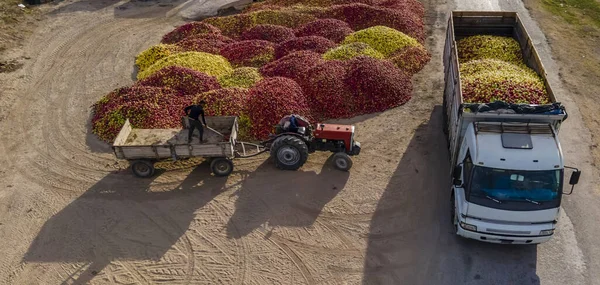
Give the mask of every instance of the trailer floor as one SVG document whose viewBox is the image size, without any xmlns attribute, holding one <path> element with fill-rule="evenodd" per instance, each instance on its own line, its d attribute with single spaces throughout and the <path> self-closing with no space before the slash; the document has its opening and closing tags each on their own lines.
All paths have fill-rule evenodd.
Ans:
<svg viewBox="0 0 600 285">
<path fill-rule="evenodd" d="M 158 145 L 167 145 L 188 144 L 188 135 L 189 131 L 186 129 L 132 129 L 132 130 L 124 144 L 124 145 L 131 146 Z M 210 130 L 205 128 L 203 137 L 204 143 L 217 143 L 225 141 L 222 136 Z M 194 145 L 199 143 L 198 131 L 194 130 L 192 142 Z"/>
<path fill-rule="evenodd" d="M 441 56 L 448 11 L 455 7 L 452 1 L 426 0 L 429 49 L 434 53 L 431 62 L 415 79 L 415 92 L 409 104 L 381 113 L 338 122 L 356 124 L 356 138 L 364 146 L 350 173 L 335 171 L 328 162 L 328 154 L 314 154 L 299 172 L 278 171 L 265 156 L 235 161 L 235 171 L 228 179 L 211 176 L 208 164 L 198 160 L 179 162 L 153 179 L 135 179 L 123 163 L 115 161 L 111 148 L 89 132 L 90 105 L 115 88 L 133 83 L 133 57 L 183 21 L 177 16 L 191 5 L 215 5 L 221 1 L 159 1 L 67 0 L 61 2 L 48 14 L 18 53 L 30 58 L 20 70 L 0 75 L 2 89 L 0 123 L 0 235 L 0 284 L 431 284 L 597 284 L 600 279 L 599 251 L 593 238 L 600 234 L 597 218 L 599 201 L 590 147 L 594 144 L 585 123 L 594 122 L 589 112 L 598 106 L 598 101 L 581 101 L 565 84 L 557 87 L 571 115 L 560 136 L 568 162 L 586 171 L 574 195 L 566 198 L 559 229 L 553 241 L 539 246 L 501 246 L 460 239 L 452 235 L 449 217 L 449 171 L 446 145 L 441 128 L 441 99 L 443 84 Z M 460 1 L 463 8 L 497 4 L 498 8 L 527 12 L 519 1 Z M 547 67 L 557 84 L 562 84 L 555 71 L 570 57 L 564 57 Z M 547 44 L 537 31 L 535 43 L 547 48 Z M 586 91 L 585 82 L 573 81 Z M 580 115 L 574 104 L 583 105 Z M 543 63 L 554 61 L 547 55 Z"/>
</svg>

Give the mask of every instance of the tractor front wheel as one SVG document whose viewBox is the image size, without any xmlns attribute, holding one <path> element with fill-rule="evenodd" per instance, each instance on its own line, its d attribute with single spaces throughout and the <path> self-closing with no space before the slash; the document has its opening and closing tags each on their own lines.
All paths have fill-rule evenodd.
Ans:
<svg viewBox="0 0 600 285">
<path fill-rule="evenodd" d="M 352 166 L 352 161 L 349 155 L 343 152 L 338 152 L 333 155 L 333 163 L 335 168 L 342 171 L 349 171 Z"/>
<path fill-rule="evenodd" d="M 288 135 L 290 136 L 282 136 L 278 138 L 273 142 L 270 155 L 274 158 L 277 167 L 284 170 L 296 170 L 300 168 L 306 161 L 308 157 L 308 148 L 305 142 L 301 139 L 295 136 Z"/>
</svg>

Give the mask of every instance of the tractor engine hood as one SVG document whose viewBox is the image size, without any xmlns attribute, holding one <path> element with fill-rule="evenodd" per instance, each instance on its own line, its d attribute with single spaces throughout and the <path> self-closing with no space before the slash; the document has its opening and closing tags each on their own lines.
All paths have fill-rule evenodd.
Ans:
<svg viewBox="0 0 600 285">
<path fill-rule="evenodd" d="M 316 138 L 339 139 L 350 138 L 354 132 L 354 126 L 348 125 L 329 124 L 323 123 L 318 123 L 315 128 L 314 134 Z"/>
</svg>

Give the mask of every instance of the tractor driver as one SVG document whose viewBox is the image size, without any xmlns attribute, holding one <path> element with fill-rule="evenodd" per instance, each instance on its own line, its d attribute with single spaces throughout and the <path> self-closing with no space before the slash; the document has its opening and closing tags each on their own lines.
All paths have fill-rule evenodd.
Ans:
<svg viewBox="0 0 600 285">
<path fill-rule="evenodd" d="M 199 132 L 200 143 L 204 142 L 203 141 L 203 125 L 206 126 L 204 111 L 203 109 L 206 103 L 203 99 L 197 105 L 193 105 L 187 106 L 184 110 L 189 119 L 190 124 L 188 134 L 188 143 L 191 143 L 194 130 L 197 128 Z M 199 118 L 200 116 L 202 116 L 202 124 Z"/>
<path fill-rule="evenodd" d="M 289 131 L 292 132 L 298 132 L 298 127 L 296 118 L 293 114 L 290 118 L 289 123 L 290 121 Z"/>
</svg>

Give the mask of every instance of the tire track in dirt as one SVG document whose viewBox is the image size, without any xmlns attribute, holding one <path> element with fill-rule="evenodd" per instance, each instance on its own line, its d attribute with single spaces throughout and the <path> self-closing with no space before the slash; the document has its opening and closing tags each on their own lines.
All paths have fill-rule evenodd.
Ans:
<svg viewBox="0 0 600 285">
<path fill-rule="evenodd" d="M 273 235 L 267 240 L 272 243 L 283 251 L 289 259 L 293 261 L 294 265 L 298 268 L 303 278 L 307 284 L 314 284 L 315 280 L 309 270 L 307 266 L 301 258 L 296 254 L 294 250 L 289 247 L 285 242 L 281 242 L 277 236 Z"/>
<path fill-rule="evenodd" d="M 239 267 L 238 275 L 238 279 L 236 284 L 240 285 L 245 283 L 243 282 L 247 279 L 247 275 L 250 270 L 249 267 L 249 261 L 247 260 L 249 257 L 248 250 L 248 246 L 245 239 L 240 239 L 240 243 L 235 239 L 236 245 L 242 245 L 236 247 L 238 255 L 241 259 L 242 262 Z M 224 220 L 229 219 L 221 214 L 226 211 L 224 206 L 220 203 L 216 202 L 217 206 L 220 210 L 216 213 Z M 240 232 L 235 223 L 231 223 L 232 228 L 236 236 L 240 236 Z"/>
<path fill-rule="evenodd" d="M 176 241 L 160 260 L 155 262 L 144 260 L 137 261 L 133 263 L 138 272 L 143 272 L 147 279 L 156 283 L 179 284 L 187 284 L 201 282 L 208 280 L 221 280 L 219 284 L 225 284 L 238 283 L 240 279 L 238 271 L 241 259 L 245 258 L 245 254 L 237 254 L 240 252 L 238 244 L 235 240 L 227 240 L 223 233 L 215 232 L 208 229 L 203 229 L 203 225 L 224 224 L 228 218 L 222 214 L 223 207 L 212 201 L 197 212 L 189 211 L 189 218 L 194 217 L 188 229 L 184 228 L 163 209 L 163 205 L 156 204 L 152 201 L 147 201 L 136 204 L 136 208 L 144 212 L 144 216 L 152 221 L 158 230 L 172 241 Z M 236 278 L 224 278 L 224 276 L 239 276 Z M 180 237 L 178 233 L 182 233 Z"/>
<path fill-rule="evenodd" d="M 161 229 L 164 234 L 172 239 L 181 241 L 183 247 L 183 251 L 178 248 L 176 244 L 174 246 L 183 256 L 187 262 L 185 265 L 186 269 L 184 275 L 185 284 L 189 284 L 192 279 L 192 277 L 195 267 L 195 260 L 192 243 L 186 233 L 185 233 L 187 229 L 183 229 L 178 226 L 177 222 L 172 219 L 166 214 L 155 207 L 150 208 L 136 202 L 136 207 L 150 220 L 159 228 Z M 170 230 L 168 228 L 167 223 L 171 227 L 176 227 L 175 232 L 180 232 L 184 234 L 181 237 L 172 235 Z M 151 215 L 157 214 L 161 219 L 165 219 L 163 224 Z"/>
<path fill-rule="evenodd" d="M 248 233 L 244 225 L 241 231 L 237 221 L 230 218 L 236 214 L 232 213 L 226 218 L 229 220 L 228 225 L 229 235 L 234 236 L 233 240 L 238 240 L 242 242 L 244 263 L 244 279 L 239 281 L 239 284 L 248 284 L 247 281 L 251 284 L 298 284 L 295 272 L 300 275 L 303 281 L 299 284 L 315 284 L 315 280 L 304 262 L 284 240 L 283 243 L 277 241 L 277 234 L 267 229 L 269 227 L 260 227 L 251 233 Z M 267 211 L 273 213 L 271 206 L 263 197 L 256 196 L 256 202 L 260 204 L 261 210 Z M 231 196 L 236 195 L 238 191 L 248 191 L 247 193 L 253 192 L 252 190 L 244 187 L 243 182 L 248 179 L 252 179 L 246 174 L 242 174 L 241 181 L 241 188 L 237 189 Z M 264 260 L 271 260 L 273 265 L 277 264 L 276 268 L 269 268 L 270 265 L 264 264 Z M 284 259 L 289 263 L 289 268 L 286 269 Z M 264 160 L 255 159 L 257 163 L 264 163 Z M 268 269 L 277 269 L 276 273 Z M 264 170 L 256 170 L 259 172 L 264 172 Z M 284 278 L 290 278 L 287 282 Z"/>
<path fill-rule="evenodd" d="M 209 231 L 205 232 L 196 229 L 199 227 L 194 227 L 194 232 L 205 241 L 203 243 L 209 245 L 209 247 L 217 250 L 216 254 L 221 255 L 221 260 L 225 255 L 227 264 L 222 264 L 218 266 L 222 270 L 226 270 L 232 273 L 236 276 L 229 284 L 246 284 L 247 277 L 252 271 L 247 260 L 250 255 L 248 251 L 249 246 L 246 240 L 230 239 L 226 236 L 225 227 L 220 228 L 212 232 Z M 225 225 L 231 215 L 229 209 L 218 199 L 214 199 L 206 206 L 196 212 L 197 219 L 206 221 L 211 225 Z M 196 268 L 200 271 L 205 271 L 204 275 L 209 275 L 215 265 L 205 268 Z M 206 251 L 203 247 L 197 246 L 200 252 Z M 200 256 L 202 260 L 206 259 L 203 252 Z M 229 248 L 232 244 L 234 249 Z M 217 275 L 215 279 L 220 279 Z M 208 247 L 205 244 L 204 248 Z M 196 243 L 199 245 L 202 243 Z"/>
<path fill-rule="evenodd" d="M 318 220 L 315 222 L 321 225 L 325 228 L 327 229 L 339 239 L 343 245 L 345 250 L 354 250 L 358 251 L 352 243 L 342 232 L 339 228 L 334 225 L 331 224 L 326 221 L 320 221 Z"/>
<path fill-rule="evenodd" d="M 323 219 L 321 213 L 327 212 L 326 208 L 321 210 L 313 208 L 322 206 L 310 206 L 314 202 L 293 199 L 285 200 L 285 194 L 282 194 L 281 198 L 273 197 L 267 192 L 254 190 L 258 185 L 250 184 L 240 190 L 246 192 L 241 199 L 249 200 L 241 203 L 258 203 L 251 208 L 260 208 L 262 213 L 257 215 L 261 222 L 266 217 L 263 226 L 257 228 L 257 232 L 262 233 L 265 239 L 278 247 L 293 264 L 304 280 L 310 284 L 320 283 L 327 279 L 339 277 L 323 271 L 327 269 L 322 265 L 330 263 L 330 259 L 342 256 L 360 260 L 364 258 L 364 253 L 351 241 L 359 237 L 360 231 L 354 234 L 341 231 L 332 221 L 339 221 L 335 219 Z M 332 218 L 338 217 L 354 224 L 358 221 L 341 218 L 347 213 L 354 213 L 357 209 L 350 204 L 342 209 L 339 208 L 340 204 L 344 205 L 343 198 L 335 202 L 338 211 L 330 214 Z M 326 156 L 316 156 L 314 162 L 306 164 L 302 171 L 308 173 L 317 170 L 314 175 L 320 175 L 318 169 L 323 168 Z M 284 191 L 292 191 L 284 188 L 290 182 L 286 179 L 273 179 L 267 187 Z M 305 220 L 310 221 L 313 216 L 317 219 L 305 225 L 304 222 L 287 224 L 285 221 Z M 248 230 L 244 229 L 246 237 L 241 239 L 252 237 L 253 244 L 259 242 L 254 234 L 248 234 Z M 242 179 L 259 180 L 262 174 L 256 174 L 266 170 L 262 170 L 254 173 L 253 177 Z M 229 221 L 237 231 L 237 223 L 244 223 L 244 220 L 235 219 Z M 320 244 L 319 237 L 327 236 L 327 242 Z M 282 211 L 286 212 L 286 219 L 281 219 Z M 289 206 L 289 210 L 281 210 L 285 208 Z M 242 224 L 241 228 L 248 228 Z M 247 219 L 254 220 L 253 216 Z M 359 229 L 362 227 L 353 227 Z"/>
<path fill-rule="evenodd" d="M 59 29 L 58 35 L 49 36 L 54 39 L 49 43 L 49 52 L 42 52 L 39 60 L 34 64 L 31 73 L 36 74 L 43 74 L 29 90 L 34 92 L 48 85 L 52 88 L 44 98 L 57 104 L 49 110 L 60 114 L 51 113 L 53 118 L 58 117 L 64 121 L 68 120 L 74 123 L 73 125 L 79 126 L 86 120 L 80 121 L 64 115 L 64 111 L 70 111 L 63 106 L 65 94 L 69 102 L 81 100 L 79 92 L 62 92 L 61 85 L 65 78 L 73 77 L 72 83 L 81 83 L 80 77 L 86 77 L 95 70 L 93 65 L 91 70 L 84 70 L 97 62 L 91 62 L 89 57 L 84 58 L 87 51 L 97 56 L 90 58 L 102 63 L 111 58 L 115 61 L 115 57 L 109 56 L 113 50 L 101 48 L 105 46 L 112 47 L 119 46 L 119 39 L 126 38 L 131 31 L 144 31 L 151 27 L 160 25 L 167 21 L 147 20 L 141 23 L 137 20 L 130 20 L 126 19 L 116 20 L 109 15 L 102 15 L 97 17 L 86 18 L 86 26 L 82 27 L 80 22 L 75 28 L 67 29 Z M 59 141 L 67 146 L 68 154 L 75 150 L 86 155 L 90 152 L 80 148 L 83 144 L 73 144 L 70 138 Z M 24 127 L 32 120 L 27 120 L 27 113 L 19 112 L 24 115 L 20 120 Z M 42 129 L 47 132 L 53 129 L 55 121 L 53 120 Z M 67 71 L 67 73 L 51 72 L 54 67 Z M 91 155 L 86 158 L 89 160 L 103 157 Z M 62 132 L 64 138 L 73 131 Z M 66 157 L 66 161 L 72 163 L 72 159 Z M 72 65 L 79 69 L 73 70 Z M 133 63 L 127 63 L 129 68 Z M 37 148 L 40 153 L 45 152 Z M 95 49 L 90 51 L 90 46 Z M 114 66 L 119 64 L 108 64 Z M 60 143 L 53 146 L 58 147 Z M 72 74 L 75 76 L 67 76 Z M 62 89 L 71 87 L 63 87 Z M 53 134 L 57 132 L 49 132 Z"/>
<path fill-rule="evenodd" d="M 134 22 L 130 24 L 112 23 L 110 17 L 96 21 L 90 21 L 89 29 L 84 28 L 81 33 L 70 33 L 56 49 L 52 49 L 49 60 L 54 60 L 52 66 L 68 70 L 73 69 L 72 65 L 79 66 L 71 73 L 62 74 L 41 69 L 35 73 L 44 75 L 33 88 L 45 85 L 51 86 L 48 94 L 63 94 L 67 96 L 66 100 L 54 99 L 55 105 L 50 104 L 49 117 L 59 119 L 44 122 L 42 130 L 44 144 L 37 145 L 26 144 L 22 149 L 29 148 L 37 151 L 29 161 L 47 161 L 40 171 L 53 170 L 52 176 L 43 178 L 42 185 L 49 184 L 53 186 L 64 182 L 64 177 L 72 177 L 86 184 L 96 181 L 107 173 L 106 165 L 115 161 L 112 155 L 104 155 L 90 154 L 81 141 L 81 137 L 73 137 L 73 130 L 80 129 L 83 122 L 87 120 L 88 116 L 78 119 L 72 119 L 68 112 L 68 106 L 64 106 L 64 101 L 69 102 L 77 101 L 81 95 L 77 92 L 63 92 L 59 84 L 62 78 L 71 76 L 75 78 L 79 75 L 91 74 L 84 68 L 95 67 L 95 61 L 88 64 L 79 64 L 87 60 L 81 57 L 87 52 L 97 54 L 96 58 L 100 61 L 110 57 L 111 50 L 102 47 L 107 42 L 103 35 L 115 38 L 122 38 L 133 30 L 146 31 L 158 23 L 150 21 L 141 24 Z M 21 116 L 21 123 L 24 129 L 29 123 L 26 116 Z M 71 192 L 79 192 L 75 189 L 60 187 Z M 48 183 L 48 179 L 54 179 L 56 183 Z M 78 50 L 77 48 L 82 46 L 88 50 Z M 33 165 L 29 164 L 23 170 L 27 170 Z M 96 47 L 90 51 L 90 46 Z M 64 123 L 67 121 L 72 124 Z"/>
<path fill-rule="evenodd" d="M 275 238 L 278 244 L 282 244 L 287 246 L 288 248 L 292 248 L 304 252 L 308 252 L 318 254 L 326 253 L 338 256 L 357 257 L 361 257 L 364 255 L 361 252 L 353 249 L 343 249 L 329 248 L 316 245 L 313 245 L 285 238 L 276 234 L 272 234 L 271 238 Z"/>
<path fill-rule="evenodd" d="M 42 76 L 33 86 L 28 93 L 32 93 L 38 95 L 32 90 L 38 90 L 48 85 L 52 87 L 52 83 L 57 82 L 53 75 L 58 72 L 52 72 L 50 69 L 54 67 L 60 61 L 55 58 L 64 59 L 67 47 L 75 47 L 80 34 L 76 29 L 72 29 L 68 35 L 59 35 L 52 38 L 62 40 L 55 49 L 51 47 L 56 44 L 50 43 L 50 55 L 46 56 L 42 55 L 38 61 L 42 63 L 42 68 L 34 69 L 33 74 L 42 74 Z M 59 143 L 48 140 L 46 135 L 36 141 L 43 142 L 38 145 L 26 142 L 22 149 L 28 149 L 35 150 L 35 156 L 30 161 L 50 160 L 54 158 L 49 154 L 54 153 L 47 149 Z M 31 123 L 30 112 L 26 112 L 26 108 L 17 106 L 16 110 L 22 110 L 20 120 L 22 129 L 26 129 Z M 45 121 L 41 132 L 56 131 L 53 125 L 48 125 L 48 121 Z M 38 137 L 30 131 L 23 136 L 21 140 L 27 142 L 26 137 Z M 101 26 L 105 22 L 111 20 L 107 18 L 100 22 L 94 21 L 89 24 Z M 60 169 L 60 167 L 46 166 L 39 169 L 42 171 L 49 169 Z M 60 178 L 71 175 L 58 175 L 58 180 L 62 182 Z M 48 61 L 52 63 L 49 68 L 44 67 Z M 24 169 L 24 173 L 28 173 L 27 171 L 31 164 Z M 52 94 L 52 89 L 45 94 Z M 50 120 L 50 124 L 56 122 L 55 120 Z M 43 151 L 42 147 L 46 147 L 47 151 Z M 60 62 L 59 67 L 64 66 Z M 68 164 L 70 168 L 74 164 Z M 55 108 L 53 105 L 50 110 Z M 43 180 L 47 181 L 47 177 Z M 38 66 L 36 63 L 34 66 Z"/>
<path fill-rule="evenodd" d="M 118 261 L 117 263 L 122 266 L 125 270 L 126 273 L 131 275 L 138 283 L 143 284 L 150 284 L 146 278 L 141 274 L 138 271 L 132 264 L 128 262 Z"/>
<path fill-rule="evenodd" d="M 127 261 L 120 261 L 110 260 L 107 262 L 112 262 L 120 266 L 123 271 L 124 272 L 117 275 L 125 274 L 130 276 L 136 281 L 141 284 L 148 284 L 146 278 L 137 272 L 131 262 Z M 109 235 L 102 235 L 103 241 L 109 246 L 107 247 L 115 251 L 120 251 L 121 247 L 118 246 L 118 241 L 117 241 Z M 98 268 L 103 271 L 107 271 L 109 267 L 105 268 Z M 107 272 L 108 277 L 109 279 L 111 274 Z"/>
<path fill-rule="evenodd" d="M 147 37 L 148 31 L 157 34 L 156 27 L 163 24 L 162 20 L 113 19 L 111 15 L 89 18 L 74 14 L 75 20 L 69 20 L 71 28 L 50 32 L 37 38 L 37 44 L 46 43 L 47 50 L 42 48 L 40 59 L 32 65 L 30 72 L 34 77 L 29 80 L 33 83 L 15 109 L 16 119 L 21 130 L 31 129 L 29 114 L 38 112 L 48 119 L 28 132 L 11 131 L 16 135 L 12 145 L 23 144 L 17 147 L 18 152 L 29 150 L 29 154 L 18 158 L 17 170 L 43 187 L 46 195 L 70 198 L 81 193 L 109 173 L 104 164 L 114 162 L 112 154 L 91 153 L 85 141 L 82 125 L 90 112 L 80 112 L 81 104 L 93 101 L 113 89 L 102 86 L 125 83 L 122 70 L 131 69 L 133 61 L 124 64 L 122 59 L 132 56 L 129 49 Z M 297 207 L 292 204 L 291 210 L 300 210 L 297 214 L 307 213 L 319 217 L 314 224 L 318 228 L 313 234 L 318 238 L 337 240 L 342 244 L 337 249 L 312 244 L 299 238 L 313 224 L 296 227 L 281 226 L 285 233 L 252 234 L 243 238 L 228 240 L 200 224 L 190 225 L 190 230 L 185 231 L 159 261 L 137 260 L 118 260 L 113 263 L 122 267 L 114 274 L 142 274 L 147 280 L 138 278 L 137 283 L 147 283 L 152 282 L 174 284 L 182 283 L 223 282 L 224 271 L 235 269 L 232 274 L 235 284 L 261 281 L 260 273 L 271 279 L 262 283 L 290 283 L 298 275 L 297 283 L 319 284 L 328 282 L 318 276 L 326 267 L 327 262 L 339 257 L 364 258 L 363 253 L 353 247 L 352 237 L 335 223 L 341 221 L 350 224 L 362 223 L 369 220 L 373 213 L 356 213 L 364 210 L 347 205 L 337 212 L 317 211 L 300 203 Z M 177 214 L 164 211 L 161 205 L 160 212 L 154 212 L 156 205 L 140 201 L 138 207 L 153 218 L 159 233 L 167 235 L 170 230 L 178 232 L 187 229 L 175 228 L 173 223 Z M 226 224 L 232 214 L 228 205 L 232 200 L 219 202 L 212 201 L 194 214 L 198 219 L 218 218 L 217 225 Z M 210 271 L 212 265 L 217 269 L 202 276 L 191 274 L 220 252 L 226 251 L 233 256 L 230 263 L 210 264 L 201 270 Z M 154 187 L 167 188 L 176 185 L 181 175 L 167 175 L 152 183 Z M 236 169 L 251 169 L 263 160 L 236 161 Z M 321 167 L 325 156 L 313 156 L 304 168 L 309 169 Z M 303 257 L 304 252 L 326 257 L 316 261 Z M 369 170 L 357 166 L 352 174 L 364 176 Z M 385 159 L 384 155 L 367 151 L 365 155 L 374 155 L 372 160 Z M 390 216 L 401 213 L 401 209 L 391 209 Z M 271 201 L 261 201 L 272 212 Z M 127 37 L 139 39 L 127 39 L 121 48 L 119 40 Z M 334 271 L 354 270 L 333 266 Z M 270 272 L 260 272 L 260 266 L 270 268 Z M 29 108 L 41 102 L 42 108 Z M 275 179 L 276 183 L 284 184 L 288 182 Z M 117 74 L 113 76 L 104 75 L 111 72 Z M 185 258 L 178 258 L 180 251 Z M 291 274 L 280 274 L 289 270 Z M 127 197 L 135 201 L 136 197 Z"/>
<path fill-rule="evenodd" d="M 365 256 L 360 250 L 356 249 L 352 243 L 336 226 L 332 225 L 326 220 L 319 217 L 315 220 L 314 225 L 320 226 L 320 229 L 316 231 L 322 235 L 327 235 L 329 239 L 337 239 L 341 245 L 341 248 L 335 248 L 316 245 L 308 241 L 304 242 L 300 239 L 293 239 L 287 238 L 282 234 L 272 232 L 266 233 L 264 229 L 259 230 L 264 233 L 268 240 L 282 250 L 300 272 L 307 284 L 317 284 L 325 281 L 317 281 L 316 277 L 312 274 L 308 264 L 304 260 L 298 253 L 309 253 L 321 256 L 341 256 L 357 258 L 361 258 Z M 275 214 L 270 208 L 270 204 L 262 198 L 260 200 L 265 207 Z M 317 261 L 309 259 L 307 262 L 311 264 Z M 314 214 L 315 210 L 309 211 Z M 315 165 L 322 165 L 315 162 Z M 304 209 L 309 209 L 305 205 Z M 297 214 L 301 215 L 302 211 Z M 299 205 L 295 203 L 291 205 Z"/>
<path fill-rule="evenodd" d="M 80 154 L 85 155 L 85 160 L 78 159 L 77 163 L 84 163 L 86 167 L 91 166 L 87 163 L 87 159 L 101 158 L 94 155 L 90 156 L 88 151 L 82 147 L 83 145 L 79 141 L 73 140 L 73 131 L 68 131 L 71 130 L 76 129 L 77 126 L 81 126 L 81 122 L 77 122 L 76 124 L 66 124 L 67 118 L 75 117 L 62 115 L 56 116 L 61 119 L 59 123 L 60 136 L 59 141 L 66 142 L 65 146 L 68 150 L 73 149 L 77 150 Z M 93 43 L 87 46 L 93 45 L 95 47 L 91 52 L 96 55 L 95 58 L 98 58 L 100 62 L 90 62 L 89 64 L 95 67 L 99 64 L 106 58 L 110 57 L 110 49 L 104 46 L 107 44 L 102 42 L 98 43 L 93 40 L 97 37 L 97 30 L 93 30 L 86 33 L 86 37 L 81 38 L 82 43 Z M 125 32 L 132 30 L 132 25 L 118 25 L 116 28 L 111 25 L 108 30 L 103 30 L 103 33 L 120 36 Z M 146 23 L 134 25 L 138 29 L 146 29 L 154 25 L 154 22 L 150 22 Z M 85 66 L 81 65 L 77 73 L 81 73 L 88 74 L 93 73 L 86 70 L 83 70 Z M 60 113 L 64 112 L 69 113 L 70 107 L 65 110 L 58 108 L 56 110 Z M 79 57 L 83 58 L 86 54 L 80 54 Z M 71 103 L 78 100 L 67 100 Z M 63 144 L 56 144 L 55 147 L 59 146 L 63 146 Z M 104 163 L 107 159 L 100 160 Z M 83 53 L 83 49 L 78 52 Z M 84 106 L 79 107 L 74 109 L 79 109 Z M 70 120 L 70 122 L 74 122 L 76 120 Z M 77 141 L 77 144 L 72 143 Z M 119 52 L 121 48 L 116 51 Z M 89 113 L 92 110 L 88 110 Z M 49 133 L 51 136 L 53 133 Z"/>
<path fill-rule="evenodd" d="M 86 88 L 86 74 L 94 74 L 86 68 L 95 68 L 97 63 L 106 60 L 111 60 L 111 49 L 102 50 L 112 45 L 119 46 L 114 39 L 126 37 L 133 30 L 140 32 L 151 30 L 156 26 L 164 24 L 165 21 L 148 20 L 142 23 L 138 20 L 115 20 L 108 16 L 72 24 L 73 28 L 50 32 L 46 37 L 53 39 L 45 43 L 45 48 L 36 62 L 31 65 L 29 73 L 34 75 L 24 97 L 14 105 L 15 121 L 24 132 L 12 131 L 15 149 L 13 154 L 4 157 L 14 156 L 16 160 L 16 169 L 25 177 L 53 193 L 44 195 L 70 196 L 78 194 L 107 174 L 104 164 L 113 161 L 112 154 L 107 155 L 90 153 L 82 139 L 81 134 L 73 131 L 84 129 L 80 127 L 88 118 L 88 114 L 78 116 L 68 110 L 74 102 L 82 100 L 80 92 Z M 188 257 L 186 283 L 190 282 L 194 264 L 194 260 L 189 239 L 183 236 L 184 252 Z M 145 283 L 138 272 L 139 268 L 129 262 L 118 262 L 140 282 Z M 50 120 L 32 122 L 31 113 L 36 113 Z M 66 78 L 77 84 L 64 89 Z M 89 54 L 94 54 L 94 62 L 85 57 Z M 127 64 L 131 68 L 132 62 Z M 160 213 L 167 219 L 167 215 Z M 6 154 L 6 149 L 1 149 Z"/>
<path fill-rule="evenodd" d="M 45 147 L 50 148 L 47 153 L 55 154 L 53 155 L 44 156 L 45 152 L 39 148 L 36 149 L 39 155 L 46 159 L 52 159 L 53 162 L 59 162 L 55 169 L 71 168 L 79 170 L 79 176 L 90 171 L 89 167 L 81 167 L 78 162 L 68 158 L 66 156 L 58 147 L 67 144 L 67 154 L 79 150 L 81 154 L 86 152 L 79 149 L 70 144 L 71 139 L 54 140 L 52 134 L 57 133 L 62 133 L 59 126 L 58 128 L 53 124 L 57 122 L 53 119 L 50 124 L 43 127 L 43 141 L 49 143 Z M 95 35 L 99 32 L 92 30 L 87 38 L 78 35 L 66 42 L 61 46 L 71 46 L 55 56 L 62 58 L 69 58 L 69 51 L 74 47 L 80 46 L 79 41 L 87 42 Z M 56 116 L 52 111 L 61 110 L 60 106 L 51 106 L 50 110 L 51 110 L 50 116 L 60 118 L 60 115 Z M 46 82 L 56 82 L 56 78 L 48 78 L 40 81 L 40 85 Z M 105 27 L 101 25 L 97 25 L 97 29 L 103 29 L 109 33 L 113 33 L 114 31 Z M 86 159 L 92 158 L 97 156 L 91 155 L 86 155 Z M 51 72 L 41 71 L 46 74 L 50 74 Z M 125 26 L 117 30 L 124 30 Z M 52 92 L 52 89 L 50 93 L 63 93 L 61 92 Z M 71 176 L 62 174 L 62 176 Z M 21 122 L 25 123 L 26 119 Z"/>
<path fill-rule="evenodd" d="M 44 87 L 38 82 L 34 82 L 34 85 L 23 92 L 21 100 L 16 102 L 14 107 L 8 117 L 15 117 L 16 119 L 14 123 L 20 125 L 18 128 L 13 126 L 3 124 L 4 133 L 14 141 L 8 143 L 8 144 L 11 151 L 2 156 L 7 162 L 17 159 L 27 153 L 28 148 L 31 144 L 30 141 L 41 141 L 31 139 L 31 131 L 28 124 L 26 125 L 23 119 L 28 117 L 31 106 L 31 102 L 36 98 L 31 96 L 32 91 Z M 42 78 L 49 76 L 48 73 L 39 73 L 41 72 L 33 68 L 40 64 L 45 65 L 49 63 L 42 60 L 38 60 L 33 63 L 25 65 L 25 74 L 33 74 L 36 76 L 42 74 Z M 47 49 L 39 50 L 40 58 L 44 59 L 45 50 L 51 49 L 52 52 L 56 52 L 58 49 L 52 49 L 52 46 L 45 42 Z M 64 37 L 68 30 L 61 29 L 57 36 L 60 37 Z M 35 78 L 29 78 L 25 83 L 32 82 Z M 71 31 L 72 35 L 76 31 Z M 23 147 L 25 143 L 28 147 Z M 37 42 L 34 38 L 33 42 Z"/>
</svg>

